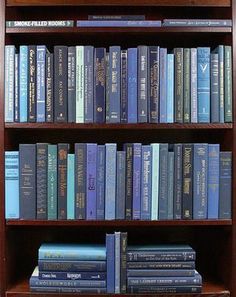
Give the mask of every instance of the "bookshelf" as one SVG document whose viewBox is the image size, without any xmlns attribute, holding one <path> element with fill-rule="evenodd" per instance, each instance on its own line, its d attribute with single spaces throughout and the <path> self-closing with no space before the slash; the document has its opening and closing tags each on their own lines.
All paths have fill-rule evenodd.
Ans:
<svg viewBox="0 0 236 297">
<path fill-rule="evenodd" d="M 5 220 L 4 209 L 4 150 L 10 150 L 17 149 L 19 143 L 53 142 L 51 143 L 66 142 L 72 144 L 78 142 L 112 142 L 123 143 L 127 141 L 144 143 L 153 141 L 164 142 L 201 142 L 220 143 L 223 149 L 233 151 L 233 170 L 236 166 L 236 136 L 235 125 L 230 123 L 220 124 L 85 124 L 59 123 L 4 123 L 3 107 L 4 97 L 4 44 L 46 44 L 50 48 L 58 44 L 74 45 L 79 44 L 92 44 L 96 46 L 107 46 L 117 44 L 126 47 L 142 44 L 152 45 L 155 37 L 159 45 L 172 48 L 176 46 L 196 46 L 200 44 L 213 47 L 220 43 L 233 46 L 233 75 L 234 81 L 236 76 L 236 42 L 234 34 L 236 27 L 236 0 L 220 0 L 108 0 L 1 0 L 0 5 L 0 37 L 0 99 L 0 165 L 0 282 L 1 296 L 14 297 L 34 296 L 53 297 L 59 294 L 31 293 L 29 289 L 28 280 L 37 260 L 37 250 L 40 244 L 46 240 L 68 242 L 75 238 L 83 241 L 85 237 L 88 242 L 103 242 L 105 232 L 119 231 L 129 231 L 129 242 L 135 243 L 140 242 L 155 243 L 157 238 L 159 242 L 173 242 L 177 239 L 186 241 L 197 250 L 197 267 L 203 278 L 203 292 L 193 296 L 205 296 L 236 297 L 236 222 L 235 218 L 236 204 L 236 175 L 233 176 L 232 220 L 197 220 L 145 221 L 83 221 Z M 220 17 L 233 19 L 233 28 L 215 27 L 200 27 L 186 28 L 182 27 L 164 28 L 11 28 L 5 28 L 5 20 L 56 19 L 86 19 L 87 14 L 112 14 L 115 6 L 117 14 L 145 14 L 148 19 L 178 18 L 184 15 L 190 18 L 215 18 Z M 234 104 L 234 123 L 236 118 L 236 104 Z M 74 294 L 60 294 L 62 297 Z M 178 296 L 190 296 L 187 294 L 182 294 Z M 236 87 L 232 94 L 236 95 Z M 163 295 L 153 294 L 158 297 Z M 98 295 L 88 295 L 92 297 Z"/>
</svg>

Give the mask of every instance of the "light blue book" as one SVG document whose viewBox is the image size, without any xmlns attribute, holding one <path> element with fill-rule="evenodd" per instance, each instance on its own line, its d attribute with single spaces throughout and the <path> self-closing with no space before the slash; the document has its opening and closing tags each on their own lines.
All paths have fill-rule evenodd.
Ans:
<svg viewBox="0 0 236 297">
<path fill-rule="evenodd" d="M 152 145 L 151 143 L 152 153 L 152 184 L 151 203 L 151 220 L 158 220 L 158 206 L 159 186 L 159 144 L 157 143 L 153 143 Z"/>
<path fill-rule="evenodd" d="M 75 158 L 74 154 L 68 154 L 67 163 L 67 219 L 75 219 Z"/>
<path fill-rule="evenodd" d="M 105 181 L 106 181 L 105 186 L 105 220 L 114 220 L 115 218 L 115 212 L 116 192 L 116 158 L 117 152 L 116 154 L 117 148 L 117 144 L 113 143 L 108 143 L 104 145 L 106 146 L 105 147 L 106 153 L 105 151 L 106 156 Z"/>
<path fill-rule="evenodd" d="M 198 122 L 197 103 L 197 49 L 195 48 L 191 48 L 190 52 L 190 56 L 191 74 L 191 80 L 190 78 L 191 83 L 190 87 L 191 93 L 190 91 L 191 97 L 190 98 L 191 104 L 190 102 L 191 114 L 191 123 L 196 123 Z"/>
<path fill-rule="evenodd" d="M 84 123 L 84 46 L 76 46 L 76 123 Z"/>
<path fill-rule="evenodd" d="M 160 123 L 166 123 L 167 121 L 167 49 L 165 48 L 160 48 Z"/>
<path fill-rule="evenodd" d="M 167 54 L 167 123 L 173 123 L 174 121 L 174 54 Z"/>
<path fill-rule="evenodd" d="M 118 294 L 120 293 L 120 279 L 121 261 L 120 255 L 121 237 L 121 232 L 115 232 L 115 293 Z"/>
<path fill-rule="evenodd" d="M 45 93 L 46 87 L 45 75 L 46 55 L 46 46 L 44 45 L 40 45 L 38 46 L 37 47 L 37 60 L 36 58 L 37 72 L 36 70 L 37 76 L 36 74 L 37 81 L 36 102 L 37 102 L 36 107 L 37 113 L 36 111 L 37 117 L 37 122 L 45 122 L 46 101 L 46 91 Z"/>
<path fill-rule="evenodd" d="M 41 260 L 45 259 L 50 260 L 48 259 L 55 260 L 84 260 L 88 261 L 93 260 L 100 261 L 106 260 L 106 250 L 105 246 L 101 245 L 97 245 L 93 244 L 93 245 L 70 244 L 53 244 L 47 243 L 49 244 L 42 244 L 39 249 L 38 255 L 38 259 Z"/>
<path fill-rule="evenodd" d="M 14 95 L 15 83 L 14 79 L 15 65 L 15 46 L 11 45 L 7 45 L 6 47 L 5 45 L 5 122 L 14 122 Z"/>
<path fill-rule="evenodd" d="M 8 219 L 19 219 L 19 152 L 17 151 L 6 151 L 5 154 L 5 218 Z"/>
<path fill-rule="evenodd" d="M 208 47 L 198 47 L 197 50 L 197 83 L 198 105 L 198 122 L 203 123 L 209 123 L 210 121 L 210 48 Z"/>
<path fill-rule="evenodd" d="M 28 108 L 28 46 L 21 45 L 19 51 L 19 78 L 20 76 L 19 83 L 19 95 L 20 113 L 20 122 L 27 122 Z"/>
</svg>

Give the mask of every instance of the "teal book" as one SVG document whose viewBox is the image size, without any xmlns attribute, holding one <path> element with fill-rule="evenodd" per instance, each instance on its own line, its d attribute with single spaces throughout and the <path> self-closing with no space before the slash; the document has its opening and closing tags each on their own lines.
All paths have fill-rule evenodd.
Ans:
<svg viewBox="0 0 236 297">
<path fill-rule="evenodd" d="M 152 145 L 151 143 L 152 153 L 152 184 L 151 203 L 151 220 L 158 220 L 158 206 L 159 186 L 159 147 L 160 147 L 158 143 L 153 143 Z"/>
<path fill-rule="evenodd" d="M 84 46 L 76 46 L 76 123 L 84 123 Z"/>
<path fill-rule="evenodd" d="M 48 182 L 47 186 L 48 190 L 47 194 L 48 196 L 47 203 L 48 201 L 48 210 L 47 212 L 49 221 L 50 220 L 57 220 L 57 145 L 48 145 Z"/>
<path fill-rule="evenodd" d="M 224 49 L 224 81 L 225 95 L 224 100 L 225 122 L 232 122 L 232 50 L 231 46 L 225 46 Z"/>
<path fill-rule="evenodd" d="M 75 158 L 74 154 L 68 154 L 67 165 L 67 219 L 75 219 Z"/>
<path fill-rule="evenodd" d="M 21 45 L 20 47 L 19 54 L 19 78 L 20 76 L 19 85 L 19 92 L 20 118 L 20 122 L 27 122 L 28 116 L 27 117 L 28 103 L 28 54 L 28 46 Z"/>
</svg>

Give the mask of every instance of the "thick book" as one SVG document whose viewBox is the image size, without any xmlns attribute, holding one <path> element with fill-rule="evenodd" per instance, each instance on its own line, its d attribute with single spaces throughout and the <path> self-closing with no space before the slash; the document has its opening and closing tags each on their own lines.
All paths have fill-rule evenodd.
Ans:
<svg viewBox="0 0 236 297">
<path fill-rule="evenodd" d="M 132 216 L 132 208 L 133 188 L 133 145 L 132 143 L 128 143 L 124 145 L 124 149 L 126 153 L 126 173 L 125 194 L 126 192 L 125 201 L 125 207 L 126 205 L 125 213 L 125 217 L 127 220 L 131 220 Z"/>
<path fill-rule="evenodd" d="M 67 111 L 68 95 L 67 97 L 68 89 L 68 51 L 67 46 L 54 46 L 54 121 L 57 122 L 67 122 Z"/>
<path fill-rule="evenodd" d="M 67 219 L 75 219 L 75 155 L 73 154 L 68 154 L 67 161 Z"/>
<path fill-rule="evenodd" d="M 54 76 L 54 70 L 53 72 L 54 66 L 54 57 L 53 53 L 46 53 L 46 97 L 46 122 L 53 122 L 54 120 Z"/>
<path fill-rule="evenodd" d="M 160 144 L 156 143 L 152 143 L 154 144 L 151 144 L 152 150 L 152 185 L 151 204 L 151 220 L 157 220 L 159 217 L 159 210 L 158 212 L 159 206 L 159 176 L 160 156 Z"/>
<path fill-rule="evenodd" d="M 168 153 L 168 178 L 167 182 L 168 186 L 167 195 L 167 218 L 168 220 L 172 220 L 174 215 L 173 212 L 173 207 L 174 189 L 174 153 L 175 152 L 171 151 L 169 152 Z"/>
<path fill-rule="evenodd" d="M 88 20 L 117 20 L 121 21 L 122 20 L 128 21 L 129 20 L 133 20 L 138 21 L 145 20 L 145 15 L 135 15 L 131 14 L 133 15 L 88 15 Z"/>
<path fill-rule="evenodd" d="M 187 270 L 191 269 L 195 269 L 195 262 L 193 261 L 170 261 L 162 262 L 164 261 L 156 262 L 149 262 L 143 261 L 145 262 L 127 262 L 127 269 L 134 269 L 136 270 L 145 269 L 145 271 L 149 270 L 150 269 L 155 269 L 155 271 L 166 269 L 166 270 L 170 270 L 187 269 Z"/>
<path fill-rule="evenodd" d="M 184 277 L 195 276 L 195 270 L 193 269 L 128 269 L 127 272 L 127 276 L 130 277 L 173 277 Z"/>
<path fill-rule="evenodd" d="M 14 111 L 14 120 L 15 122 L 19 122 L 19 112 L 20 114 L 19 107 L 19 55 L 17 52 L 15 55 L 15 61 L 14 78 Z"/>
<path fill-rule="evenodd" d="M 160 97 L 159 93 L 160 83 L 160 50 L 159 46 L 149 46 L 149 55 L 150 75 L 150 79 L 149 83 L 150 87 L 150 92 L 149 113 L 149 119 L 150 123 L 158 123 L 159 121 L 159 101 Z"/>
<path fill-rule="evenodd" d="M 121 241 L 120 243 L 121 236 L 121 232 L 115 232 L 115 293 L 118 294 L 120 293 L 120 262 L 121 250 L 120 252 L 121 246 Z"/>
<path fill-rule="evenodd" d="M 183 48 L 175 48 L 174 51 L 175 63 L 174 61 L 175 67 L 175 122 L 179 123 L 183 123 Z"/>
<path fill-rule="evenodd" d="M 28 220 L 27 219 L 31 220 L 36 219 L 36 144 L 19 144 L 19 174 L 20 180 L 19 178 L 20 206 L 20 219 Z"/>
<path fill-rule="evenodd" d="M 228 19 L 164 19 L 162 25 L 162 26 L 166 26 L 171 27 L 171 26 L 175 27 L 175 26 L 179 27 L 183 26 L 186 27 L 190 26 L 212 27 L 231 27 L 232 25 L 232 20 Z"/>
<path fill-rule="evenodd" d="M 173 123 L 174 121 L 174 55 L 172 54 L 167 54 L 167 96 L 166 94 L 167 100 L 167 123 Z"/>
<path fill-rule="evenodd" d="M 32 21 L 29 20 L 25 21 L 6 21 L 6 26 L 7 28 L 11 28 L 11 27 L 15 28 L 39 27 L 37 28 L 44 27 L 73 27 L 74 25 L 74 21 L 72 20 L 42 20 L 35 21 L 37 20 Z"/>
<path fill-rule="evenodd" d="M 8 46 L 5 46 L 5 74 L 5 83 L 4 87 L 5 93 L 5 99 L 4 103 L 5 109 L 5 122 L 14 122 L 14 98 L 15 92 L 14 83 L 15 63 L 15 46 L 11 45 L 6 45 Z"/>
<path fill-rule="evenodd" d="M 148 52 L 148 48 L 147 46 L 141 45 L 142 46 L 138 46 L 138 78 L 137 82 L 138 92 L 138 122 L 141 123 L 147 123 L 148 121 L 148 113 L 147 115 L 148 109 L 148 86 L 149 88 L 148 81 Z"/>
<path fill-rule="evenodd" d="M 125 219 L 125 184 L 126 176 L 125 178 L 126 162 L 126 155 L 124 151 L 118 151 L 117 154 L 116 176 L 116 204 L 115 208 L 116 210 L 116 219 Z"/>
<path fill-rule="evenodd" d="M 160 144 L 159 155 L 160 160 L 159 171 L 159 201 L 158 218 L 161 220 L 166 220 L 168 216 L 168 199 L 167 201 L 168 195 L 168 188 L 167 190 L 168 184 L 168 144 L 166 143 L 162 143 Z"/>
<path fill-rule="evenodd" d="M 183 191 L 182 187 L 183 179 L 182 181 L 183 172 L 182 161 L 183 163 L 182 152 L 182 144 L 174 144 L 174 153 L 175 157 L 174 162 L 174 206 L 173 204 L 174 219 L 181 219 L 182 217 L 182 195 Z"/>
<path fill-rule="evenodd" d="M 120 292 L 121 294 L 126 293 L 126 289 L 127 285 L 126 286 L 127 278 L 127 232 L 121 232 L 120 245 L 121 243 L 120 250 Z"/>
<path fill-rule="evenodd" d="M 78 27 L 161 27 L 161 21 L 150 21 L 144 20 L 140 21 L 128 20 L 85 20 L 77 20 L 76 25 Z"/>
<path fill-rule="evenodd" d="M 159 78 L 160 86 L 160 104 L 159 119 L 160 123 L 166 123 L 167 121 L 167 48 L 160 48 L 160 80 Z"/>
<path fill-rule="evenodd" d="M 94 121 L 94 101 L 93 97 L 94 87 L 94 47 L 92 46 L 85 46 L 84 49 L 84 122 L 87 123 L 93 123 Z"/>
<path fill-rule="evenodd" d="M 19 152 L 17 151 L 6 151 L 5 154 L 5 218 L 8 219 L 19 219 Z"/>
<path fill-rule="evenodd" d="M 113 234 L 106 234 L 106 256 L 107 270 L 106 268 L 107 274 L 107 293 L 115 293 L 115 235 Z"/>
<path fill-rule="evenodd" d="M 84 123 L 84 46 L 76 46 L 76 123 Z"/>
<path fill-rule="evenodd" d="M 211 122 L 215 123 L 219 123 L 220 121 L 220 106 L 219 87 L 219 54 L 217 53 L 211 53 L 210 59 L 211 63 L 211 69 L 210 67 L 211 75 L 210 79 L 211 83 L 211 89 L 210 87 L 211 93 L 211 103 L 210 101 L 211 112 L 210 119 L 211 117 Z"/>
<path fill-rule="evenodd" d="M 183 100 L 183 105 L 184 109 L 183 114 L 183 119 L 184 123 L 190 123 L 190 112 L 191 114 L 190 107 L 190 71 L 191 67 L 190 60 L 190 48 L 184 48 L 184 54 L 183 58 L 184 62 L 184 66 L 183 83 L 183 95 L 184 93 Z"/>
<path fill-rule="evenodd" d="M 22 45 L 19 48 L 19 98 L 19 112 L 20 110 L 19 116 L 20 122 L 27 122 L 28 118 L 28 46 Z"/>
<path fill-rule="evenodd" d="M 47 218 L 47 184 L 48 178 L 47 180 L 48 166 L 48 144 L 46 143 L 37 143 L 36 146 L 37 163 L 36 172 L 37 172 L 36 179 L 37 183 L 36 184 L 37 194 L 36 192 L 37 198 L 37 219 L 39 219 L 46 220 Z"/>
<path fill-rule="evenodd" d="M 46 116 L 45 118 L 46 104 L 46 82 L 45 78 L 46 60 L 46 46 L 44 45 L 37 45 L 36 50 L 36 73 L 37 71 L 36 77 L 37 81 L 36 96 L 36 121 L 39 122 L 45 122 Z"/>
<path fill-rule="evenodd" d="M 28 82 L 29 86 L 28 99 L 28 121 L 31 122 L 36 122 L 36 101 L 37 87 L 38 83 L 36 80 L 38 79 L 36 75 L 37 71 L 37 53 L 36 46 L 34 45 L 29 45 L 28 52 Z"/>
<path fill-rule="evenodd" d="M 85 280 L 106 280 L 106 273 L 102 272 L 48 272 L 40 271 L 39 269 L 39 279 L 46 280 L 51 280 L 55 279 L 56 280 L 74 280 L 78 279 Z"/>
<path fill-rule="evenodd" d="M 68 122 L 70 122 L 74 123 L 76 120 L 76 50 L 75 46 L 72 46 L 68 47 Z"/>
<path fill-rule="evenodd" d="M 146 286 L 129 286 L 127 292 L 130 293 L 144 294 L 144 293 L 148 294 L 153 293 L 162 293 L 160 294 L 166 293 L 170 293 L 174 294 L 179 293 L 201 293 L 202 291 L 202 286 L 200 285 L 188 285 L 190 286 L 185 285 L 181 286 L 182 285 L 174 286 L 166 286 L 154 285 L 150 285 Z"/>
<path fill-rule="evenodd" d="M 132 214 L 132 218 L 133 220 L 137 220 L 141 219 L 141 186 L 142 166 L 142 144 L 140 143 L 134 143 L 133 146 L 133 189 Z"/>
<path fill-rule="evenodd" d="M 191 123 L 197 123 L 198 121 L 198 116 L 197 107 L 198 103 L 197 94 L 197 49 L 195 48 L 191 48 L 190 53 L 190 66 L 191 64 L 190 73 L 190 97 L 191 103 L 190 101 L 191 115 Z"/>
<path fill-rule="evenodd" d="M 105 146 L 103 145 L 98 145 L 97 148 L 97 178 L 96 176 L 97 186 L 96 184 L 97 190 L 96 203 L 97 207 L 96 211 L 96 216 L 97 220 L 104 220 L 105 218 Z"/>
<path fill-rule="evenodd" d="M 47 198 L 48 206 L 47 211 L 48 219 L 51 220 L 56 220 L 57 218 L 57 145 L 53 145 L 49 144 L 48 147 L 48 158 L 47 179 Z"/>
<path fill-rule="evenodd" d="M 121 64 L 120 69 L 121 67 L 120 82 L 121 86 L 120 87 L 121 91 L 120 106 L 120 119 L 121 123 L 127 123 L 128 121 L 128 54 L 127 50 L 121 50 Z"/>
<path fill-rule="evenodd" d="M 233 118 L 232 115 L 233 111 L 232 104 L 232 95 L 233 97 L 232 90 L 232 47 L 230 46 L 224 46 L 224 81 L 225 95 L 224 100 L 225 98 L 224 104 L 225 104 L 224 108 L 225 114 L 225 123 L 232 122 Z"/>
</svg>

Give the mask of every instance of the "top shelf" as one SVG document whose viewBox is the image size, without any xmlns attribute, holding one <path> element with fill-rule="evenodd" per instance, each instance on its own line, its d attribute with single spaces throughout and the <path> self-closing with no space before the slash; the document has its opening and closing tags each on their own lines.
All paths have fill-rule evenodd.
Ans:
<svg viewBox="0 0 236 297">
<path fill-rule="evenodd" d="M 180 0 L 173 2 L 173 0 L 108 0 L 104 1 L 100 0 L 6 0 L 6 5 L 10 7 L 11 6 L 182 6 L 211 7 L 231 7 L 231 0 Z"/>
</svg>

